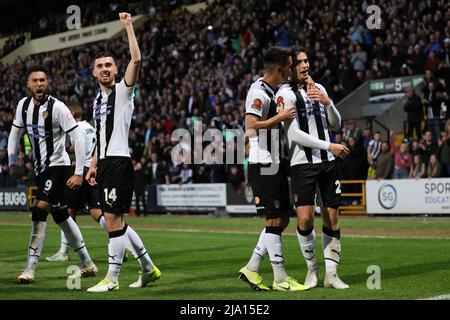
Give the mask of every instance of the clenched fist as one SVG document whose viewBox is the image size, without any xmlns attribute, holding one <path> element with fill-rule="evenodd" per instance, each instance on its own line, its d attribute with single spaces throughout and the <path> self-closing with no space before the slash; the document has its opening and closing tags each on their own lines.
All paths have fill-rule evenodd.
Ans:
<svg viewBox="0 0 450 320">
<path fill-rule="evenodd" d="M 119 13 L 120 22 L 125 26 L 131 26 L 132 24 L 131 14 L 129 13 L 128 13 L 123 12 Z"/>
</svg>

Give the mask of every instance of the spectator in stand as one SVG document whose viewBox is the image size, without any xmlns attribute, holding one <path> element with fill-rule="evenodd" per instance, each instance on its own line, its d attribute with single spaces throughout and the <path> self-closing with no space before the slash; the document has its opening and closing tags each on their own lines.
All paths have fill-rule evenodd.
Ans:
<svg viewBox="0 0 450 320">
<path fill-rule="evenodd" d="M 423 148 L 424 152 L 423 153 L 423 157 L 425 164 L 428 164 L 429 159 L 431 155 L 431 154 L 435 154 L 437 152 L 438 146 L 436 142 L 434 142 L 433 136 L 431 132 L 432 131 L 426 131 L 424 135 L 424 139 Z"/>
<path fill-rule="evenodd" d="M 363 146 L 364 150 L 367 150 L 370 142 L 373 138 L 372 137 L 372 133 L 370 128 L 366 127 L 367 128 L 364 128 L 362 137 L 363 139 Z"/>
<path fill-rule="evenodd" d="M 419 179 L 423 177 L 425 177 L 426 170 L 425 165 L 420 154 L 416 154 L 413 159 L 413 163 L 410 168 L 409 174 L 409 178 L 412 179 Z"/>
<path fill-rule="evenodd" d="M 362 133 L 359 127 L 356 126 L 356 121 L 354 120 L 349 120 L 344 128 L 342 137 L 344 141 L 348 143 L 349 138 L 351 137 L 355 139 L 355 143 L 358 145 L 363 142 L 362 141 Z"/>
<path fill-rule="evenodd" d="M 147 203 L 145 193 L 147 177 L 144 169 L 142 163 L 138 161 L 134 161 L 134 188 L 135 198 L 136 216 L 140 217 L 141 213 L 141 205 L 142 203 L 143 212 L 144 216 L 147 216 Z"/>
<path fill-rule="evenodd" d="M 446 135 L 447 133 L 447 139 L 441 144 L 436 153 L 438 160 L 442 167 L 441 170 L 441 176 L 444 177 L 450 177 L 450 120 L 448 120 L 445 125 Z"/>
<path fill-rule="evenodd" d="M 151 184 L 169 184 L 169 178 L 168 174 L 167 169 L 164 163 L 158 161 L 158 155 L 155 151 L 151 155 L 151 160 L 148 164 L 147 167 L 147 171 L 148 183 Z"/>
<path fill-rule="evenodd" d="M 408 142 L 405 138 L 401 143 L 400 148 L 397 148 L 395 141 L 394 132 L 391 130 L 390 136 L 392 149 L 392 153 L 394 156 L 394 179 L 403 179 L 408 178 L 410 168 L 412 164 L 412 156 L 408 150 Z"/>
<path fill-rule="evenodd" d="M 381 138 L 381 134 L 378 130 L 377 133 L 376 131 L 373 138 L 369 143 L 369 144 L 367 148 L 367 153 L 368 157 L 370 156 L 372 160 L 376 163 L 376 161 L 381 151 L 381 144 L 382 146 Z"/>
<path fill-rule="evenodd" d="M 390 150 L 390 146 L 388 142 L 384 141 L 382 144 L 381 148 L 381 152 L 378 157 L 376 167 L 376 173 L 375 178 L 378 179 L 391 179 L 394 166 L 394 160 L 392 154 Z"/>
<path fill-rule="evenodd" d="M 244 173 L 242 167 L 237 165 L 230 165 L 229 168 L 227 176 L 227 183 L 231 184 L 233 189 L 237 191 L 239 191 L 244 184 L 245 180 Z"/>
<path fill-rule="evenodd" d="M 426 176 L 429 178 L 437 178 L 441 176 L 441 165 L 436 155 L 434 154 L 433 153 L 430 157 L 428 165 L 426 171 Z"/>
<path fill-rule="evenodd" d="M 188 184 L 193 182 L 193 171 L 191 165 L 187 164 L 183 164 L 180 170 L 180 183 L 183 184 Z"/>
<path fill-rule="evenodd" d="M 418 139 L 422 136 L 421 129 L 421 123 L 424 118 L 423 108 L 422 103 L 420 99 L 414 92 L 412 88 L 409 88 L 406 93 L 407 99 L 406 103 L 404 107 L 404 111 L 407 112 L 407 118 L 408 126 L 407 137 L 415 139 L 415 137 Z M 416 135 L 414 136 L 414 129 Z"/>
</svg>

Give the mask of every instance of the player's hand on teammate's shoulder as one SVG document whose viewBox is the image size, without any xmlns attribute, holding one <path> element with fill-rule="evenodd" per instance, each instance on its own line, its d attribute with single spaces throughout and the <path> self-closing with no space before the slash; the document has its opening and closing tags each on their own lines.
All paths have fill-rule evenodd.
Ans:
<svg viewBox="0 0 450 320">
<path fill-rule="evenodd" d="M 94 168 L 89 168 L 88 172 L 87 173 L 85 178 L 91 186 L 95 186 L 97 185 L 96 180 L 96 169 Z"/>
<path fill-rule="evenodd" d="M 329 149 L 328 149 L 333 155 L 342 159 L 343 159 L 347 158 L 350 152 L 350 150 L 345 145 L 333 143 L 330 143 Z"/>
<path fill-rule="evenodd" d="M 294 118 L 296 113 L 296 109 L 293 107 L 288 107 L 284 108 L 279 108 L 278 113 L 281 120 L 282 121 L 287 120 L 285 119 L 290 119 Z"/>
<path fill-rule="evenodd" d="M 81 175 L 72 175 L 68 180 L 66 184 L 70 189 L 77 189 L 80 187 L 81 187 L 83 180 L 83 176 Z"/>
<path fill-rule="evenodd" d="M 125 26 L 133 25 L 132 24 L 131 14 L 130 13 L 122 12 L 120 13 L 119 14 L 120 22 Z"/>
</svg>

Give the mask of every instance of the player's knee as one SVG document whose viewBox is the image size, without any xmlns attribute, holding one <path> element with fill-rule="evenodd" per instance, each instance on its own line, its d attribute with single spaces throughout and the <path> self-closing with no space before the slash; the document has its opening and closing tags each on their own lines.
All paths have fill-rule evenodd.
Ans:
<svg viewBox="0 0 450 320">
<path fill-rule="evenodd" d="M 58 207 L 59 208 L 54 208 L 51 212 L 53 219 L 56 224 L 59 224 L 65 221 L 69 218 L 69 215 L 67 207 L 62 208 Z"/>
<path fill-rule="evenodd" d="M 44 222 L 46 221 L 48 215 L 48 211 L 47 210 L 36 207 L 34 207 L 31 209 L 32 213 L 32 221 L 39 222 L 39 221 Z"/>
</svg>

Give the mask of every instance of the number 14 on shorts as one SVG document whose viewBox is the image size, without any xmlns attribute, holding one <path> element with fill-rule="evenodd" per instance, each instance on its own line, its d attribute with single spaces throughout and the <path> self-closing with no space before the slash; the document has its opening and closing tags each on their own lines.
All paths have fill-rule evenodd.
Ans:
<svg viewBox="0 0 450 320">
<path fill-rule="evenodd" d="M 111 188 L 108 192 L 108 188 L 104 188 L 105 203 L 112 207 L 112 204 L 117 200 L 116 189 L 117 188 Z"/>
</svg>

